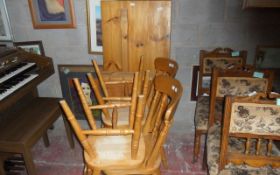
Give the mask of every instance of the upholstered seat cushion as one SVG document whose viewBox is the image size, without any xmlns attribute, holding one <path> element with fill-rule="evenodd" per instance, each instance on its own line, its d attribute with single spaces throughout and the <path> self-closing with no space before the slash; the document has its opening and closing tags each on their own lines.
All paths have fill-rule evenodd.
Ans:
<svg viewBox="0 0 280 175">
<path fill-rule="evenodd" d="M 209 110 L 209 106 L 210 100 L 209 96 L 199 96 L 197 102 L 196 107 L 194 121 L 195 119 L 195 126 L 197 130 L 204 130 L 206 131 L 208 127 Z M 216 115 L 217 116 L 221 116 L 222 114 L 222 110 L 223 108 L 221 103 L 216 103 L 215 109 Z"/>
<path fill-rule="evenodd" d="M 115 168 L 121 168 L 122 165 L 127 166 L 128 164 L 132 167 L 136 167 L 141 164 L 144 160 L 145 154 L 145 145 L 144 138 L 142 135 L 139 142 L 139 148 L 137 156 L 135 160 L 131 160 L 131 143 L 132 137 L 133 136 L 129 135 L 127 136 L 96 136 L 88 137 L 88 140 L 92 147 L 93 148 L 95 149 L 96 155 L 94 158 L 90 158 L 87 153 L 84 153 L 85 159 L 88 164 L 93 167 L 107 167 L 114 168 L 115 165 L 116 167 Z"/>
<path fill-rule="evenodd" d="M 225 169 L 219 172 L 218 173 L 219 163 L 220 146 L 221 132 L 221 128 L 219 124 L 215 124 L 215 125 L 209 128 L 207 138 L 207 162 L 209 173 L 211 175 L 218 175 L 216 174 L 225 175 L 237 175 L 241 174 L 248 175 L 276 175 L 280 174 L 280 168 L 276 169 L 273 169 L 269 167 L 255 168 L 252 167 L 247 165 L 236 165 L 230 164 L 226 165 Z M 244 152 L 245 148 L 245 139 L 230 138 L 229 143 L 229 147 L 228 147 L 230 152 Z M 274 146 L 273 147 L 272 155 L 280 155 L 280 153 L 278 149 Z"/>
</svg>

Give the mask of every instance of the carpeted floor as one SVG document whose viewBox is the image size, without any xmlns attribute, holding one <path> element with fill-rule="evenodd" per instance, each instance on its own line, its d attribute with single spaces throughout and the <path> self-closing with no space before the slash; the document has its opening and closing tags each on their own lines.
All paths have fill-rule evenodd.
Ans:
<svg viewBox="0 0 280 175">
<path fill-rule="evenodd" d="M 55 127 L 53 130 L 49 130 L 48 133 L 50 141 L 50 145 L 47 149 L 41 140 L 33 147 L 32 152 L 36 167 L 38 175 L 82 175 L 83 167 L 83 162 L 82 151 L 81 147 L 77 141 L 75 141 L 75 148 L 71 150 L 67 140 L 66 135 L 63 124 L 63 120 L 59 120 L 55 123 Z M 170 133 L 165 146 L 169 165 L 168 169 L 161 168 L 162 175 L 207 175 L 206 171 L 203 171 L 201 167 L 202 163 L 202 155 L 199 159 L 198 162 L 194 164 L 192 163 L 193 147 L 193 135 L 182 135 L 174 134 Z M 21 171 L 20 174 L 24 175 L 28 174 L 24 171 Z"/>
</svg>

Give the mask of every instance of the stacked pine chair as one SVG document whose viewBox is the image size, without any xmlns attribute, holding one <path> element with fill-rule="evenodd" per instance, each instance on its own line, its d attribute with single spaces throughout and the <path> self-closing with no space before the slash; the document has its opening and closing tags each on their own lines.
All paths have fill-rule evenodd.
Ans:
<svg viewBox="0 0 280 175">
<path fill-rule="evenodd" d="M 195 113 L 194 119 L 195 127 L 194 149 L 193 158 L 193 162 L 197 161 L 200 151 L 201 140 L 201 136 L 207 133 L 209 113 L 210 101 L 210 85 L 211 80 L 209 83 L 205 83 L 207 79 L 210 80 L 211 76 L 213 67 L 224 69 L 229 69 L 233 68 L 237 66 L 244 66 L 246 63 L 247 51 L 240 51 L 236 53 L 232 49 L 228 48 L 217 48 L 212 51 L 208 51 L 202 50 L 200 52 L 200 60 L 198 90 L 198 96 Z M 217 113 L 221 113 L 222 109 L 221 104 L 217 103 L 215 107 Z"/>
<path fill-rule="evenodd" d="M 273 167 L 279 167 L 279 157 L 271 157 L 278 154 L 271 150 L 274 148 L 272 139 L 279 140 L 279 135 L 274 135 L 271 137 L 267 137 L 268 132 L 266 133 L 263 131 L 268 130 L 273 133 L 277 133 L 280 128 L 280 124 L 273 124 L 270 113 L 274 113 L 274 107 L 269 109 L 265 102 L 261 103 L 260 95 L 255 97 L 257 98 L 249 97 L 259 93 L 265 94 L 271 92 L 273 76 L 272 72 L 268 71 L 257 72 L 253 67 L 237 67 L 230 70 L 215 68 L 212 71 L 210 97 L 210 105 L 208 123 L 207 139 L 206 143 L 207 147 L 207 162 L 209 174 L 255 174 L 260 172 L 264 173 L 273 172 L 272 168 L 264 168 L 263 165 L 269 165 Z M 237 105 L 228 99 L 247 99 L 246 103 Z M 222 104 L 223 108 L 222 113 L 217 114 L 215 106 L 218 103 Z M 273 115 L 275 122 L 276 122 L 277 115 Z M 268 140 L 267 144 L 263 144 L 264 140 Z M 226 95 L 227 99 L 224 106 L 224 102 Z M 260 74 L 263 76 L 255 76 Z M 250 103 L 255 103 L 259 105 L 252 104 Z"/>
<path fill-rule="evenodd" d="M 163 153 L 163 146 L 169 129 L 173 121 L 174 114 L 182 94 L 183 89 L 179 81 L 175 80 L 172 76 L 168 72 L 160 73 L 165 69 L 159 69 L 155 74 L 161 74 L 151 78 L 149 71 L 143 72 L 135 73 L 131 96 L 119 98 L 118 97 L 102 96 L 96 82 L 90 74 L 87 75 L 90 83 L 99 103 L 98 105 L 91 105 L 87 104 L 78 79 L 74 79 L 75 88 L 76 87 L 86 115 L 89 125 L 89 129 L 82 129 L 71 110 L 65 101 L 61 101 L 60 103 L 76 134 L 84 149 L 85 165 L 85 174 L 92 174 L 96 175 L 102 172 L 106 174 L 161 174 L 159 169 Z M 107 115 L 106 123 L 104 122 L 104 128 L 97 128 L 92 111 L 94 109 L 101 109 L 103 114 L 103 121 Z M 174 69 L 176 74 L 178 67 L 177 62 L 170 62 L 167 67 Z M 120 108 L 128 108 L 120 113 L 118 112 Z M 149 100 L 150 106 L 146 107 Z"/>
</svg>

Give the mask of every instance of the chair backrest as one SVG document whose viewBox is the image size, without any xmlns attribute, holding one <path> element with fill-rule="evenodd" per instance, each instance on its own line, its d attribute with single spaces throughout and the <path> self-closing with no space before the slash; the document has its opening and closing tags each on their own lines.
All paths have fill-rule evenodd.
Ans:
<svg viewBox="0 0 280 175">
<path fill-rule="evenodd" d="M 234 69 L 235 70 L 229 70 L 214 68 L 212 74 L 211 88 L 210 99 L 209 122 L 209 126 L 212 126 L 217 118 L 215 115 L 215 104 L 218 102 L 223 102 L 225 96 L 229 95 L 238 96 L 247 96 L 255 92 L 270 92 L 272 87 L 273 73 L 270 71 L 263 71 L 263 78 L 258 78 L 254 77 L 255 70 L 251 70 L 247 71 Z M 218 119 L 221 119 L 222 116 L 218 116 Z"/>
<path fill-rule="evenodd" d="M 179 66 L 178 68 L 178 64 L 175 60 L 167 58 L 159 57 L 157 58 L 156 58 L 154 62 L 155 70 L 154 74 L 152 73 L 154 76 L 152 77 L 155 77 L 159 75 L 168 75 L 172 77 L 175 77 L 177 73 Z M 151 104 L 152 98 L 154 94 L 154 83 L 150 83 L 151 86 L 148 89 L 147 105 L 148 106 L 152 105 Z M 150 81 L 152 82 L 155 80 L 153 79 Z"/>
<path fill-rule="evenodd" d="M 178 64 L 175 60 L 167 58 L 159 57 L 155 59 L 154 64 L 156 72 L 159 73 L 167 74 L 172 77 L 175 77 L 178 70 Z"/>
<path fill-rule="evenodd" d="M 276 105 L 276 101 L 271 99 L 268 100 L 265 93 L 259 93 L 254 96 L 248 97 L 236 97 L 230 96 L 226 97 L 224 119 L 223 123 L 221 144 L 220 161 L 219 169 L 223 170 L 226 164 L 231 163 L 239 165 L 244 163 L 254 167 L 260 167 L 269 165 L 273 167 L 280 167 L 280 154 L 274 154 L 273 149 L 273 141 L 280 141 L 280 106 Z M 229 140 L 234 138 L 245 140 L 242 142 L 237 142 L 245 149 L 239 150 L 229 149 Z"/>
<path fill-rule="evenodd" d="M 131 146 L 131 157 L 132 159 L 136 159 L 139 147 L 141 132 L 141 123 L 143 115 L 144 107 L 143 95 L 139 95 L 138 100 L 137 107 L 137 111 L 135 117 L 134 123 L 133 124 L 133 128 L 121 129 L 110 129 L 106 128 L 98 129 L 83 129 L 72 112 L 67 103 L 65 100 L 60 100 L 60 104 L 66 116 L 74 130 L 74 131 L 84 150 L 87 154 L 87 156 L 93 158 L 97 156 L 96 153 L 95 147 L 92 147 L 90 142 L 89 141 L 88 137 L 91 136 L 111 136 L 118 135 L 116 136 L 125 135 L 132 135 Z M 126 105 L 112 104 L 107 104 L 109 105 L 104 105 L 98 106 L 101 108 L 116 108 L 127 107 Z M 112 120 L 114 120 L 114 117 L 112 117 Z M 112 139 L 111 137 L 108 139 Z"/>
<path fill-rule="evenodd" d="M 97 75 L 98 81 L 101 87 L 101 90 L 105 97 L 109 97 L 110 95 L 108 91 L 108 87 L 107 89 L 106 84 L 103 76 L 96 61 L 97 60 L 92 60 L 92 63 L 94 68 Z M 128 80 L 115 80 L 113 83 L 116 85 L 124 85 L 127 89 L 129 86 L 129 85 L 133 83 L 132 81 Z M 143 70 L 143 57 L 140 58 L 139 67 L 139 72 L 142 74 L 146 71 Z M 144 79 L 142 76 L 143 75 L 140 75 L 142 77 L 138 77 Z M 127 92 L 130 90 L 125 90 L 125 92 Z"/>
<path fill-rule="evenodd" d="M 148 167 L 153 165 L 158 158 L 160 149 L 163 145 L 165 141 L 168 131 L 173 121 L 174 114 L 182 94 L 183 89 L 181 83 L 175 79 L 169 76 L 165 75 L 161 75 L 156 77 L 154 82 L 155 84 L 155 93 L 144 125 L 143 132 L 145 134 L 150 133 L 153 140 L 149 146 L 149 148 L 147 148 L 148 152 L 146 160 L 146 164 Z"/>
<path fill-rule="evenodd" d="M 134 78 L 133 89 L 132 96 L 130 97 L 102 97 L 102 93 L 101 93 L 97 83 L 92 74 L 90 73 L 86 74 L 89 81 L 89 83 L 91 87 L 92 88 L 96 98 L 99 105 L 105 105 L 108 101 L 113 103 L 116 102 L 130 102 L 131 106 L 130 111 L 130 118 L 129 125 L 131 129 L 133 125 L 133 116 L 135 115 L 136 109 L 137 94 L 138 82 L 139 78 L 138 77 L 138 72 L 136 72 Z M 90 118 L 94 117 L 91 111 L 93 107 L 93 105 L 89 104 L 85 100 L 84 94 L 82 90 L 81 91 L 81 86 L 79 81 L 76 77 L 74 80 L 74 84 L 78 92 L 79 97 L 86 115 L 90 123 L 93 123 Z M 102 108 L 102 111 L 105 116 L 107 120 L 110 120 L 110 116 L 109 111 L 107 108 Z M 112 127 L 114 127 L 113 124 Z"/>
<path fill-rule="evenodd" d="M 212 51 L 208 51 L 202 50 L 200 52 L 200 62 L 199 73 L 198 92 L 198 96 L 200 96 L 206 93 L 206 94 L 210 95 L 210 86 L 212 69 L 215 67 L 223 69 L 227 69 L 235 66 L 240 65 L 242 66 L 246 64 L 247 52 L 248 51 L 238 51 L 236 55 L 235 53 L 236 51 L 231 50 L 233 49 L 227 48 L 217 48 Z"/>
</svg>

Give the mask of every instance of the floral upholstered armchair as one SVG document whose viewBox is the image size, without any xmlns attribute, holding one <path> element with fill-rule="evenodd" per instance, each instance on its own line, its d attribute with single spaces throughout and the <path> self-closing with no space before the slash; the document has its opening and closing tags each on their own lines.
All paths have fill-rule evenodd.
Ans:
<svg viewBox="0 0 280 175">
<path fill-rule="evenodd" d="M 220 174 L 225 175 L 233 175 L 242 174 L 251 175 L 255 174 L 264 175 L 276 175 L 280 174 L 280 152 L 275 145 L 275 143 L 280 141 L 280 106 L 276 105 L 275 100 L 269 100 L 265 98 L 267 96 L 263 93 L 258 93 L 257 95 L 250 97 L 236 97 L 230 96 L 226 97 L 224 118 L 222 127 L 219 125 L 215 125 L 209 129 L 207 141 L 207 159 L 209 174 L 212 175 Z"/>
</svg>

